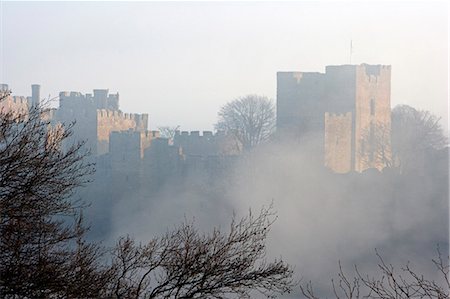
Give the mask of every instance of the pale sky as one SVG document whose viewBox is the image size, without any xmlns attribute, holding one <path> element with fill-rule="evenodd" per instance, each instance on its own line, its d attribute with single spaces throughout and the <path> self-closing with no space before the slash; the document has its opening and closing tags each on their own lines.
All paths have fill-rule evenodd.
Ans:
<svg viewBox="0 0 450 299">
<path fill-rule="evenodd" d="M 276 71 L 325 71 L 325 65 L 350 64 L 350 40 L 354 41 L 351 63 L 392 64 L 392 106 L 402 103 L 430 111 L 444 118 L 446 127 L 448 108 L 448 3 L 425 1 L 417 2 L 341 2 L 337 1 L 259 2 L 0 2 L 1 24 L 0 83 L 7 83 L 16 95 L 30 95 L 32 83 L 42 84 L 42 96 L 57 96 L 60 91 L 77 91 L 88 93 L 97 88 L 108 88 L 112 93 L 119 92 L 121 109 L 126 112 L 149 113 L 150 130 L 165 125 L 180 125 L 182 130 L 211 130 L 216 121 L 218 108 L 227 102 L 250 93 L 276 98 Z"/>
</svg>

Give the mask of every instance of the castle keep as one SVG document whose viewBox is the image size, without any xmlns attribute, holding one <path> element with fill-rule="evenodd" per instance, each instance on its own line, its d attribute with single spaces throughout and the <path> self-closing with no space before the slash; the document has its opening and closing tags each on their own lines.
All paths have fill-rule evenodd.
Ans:
<svg viewBox="0 0 450 299">
<path fill-rule="evenodd" d="M 352 171 L 360 172 L 370 168 L 384 169 L 386 162 L 390 157 L 390 125 L 391 121 L 390 108 L 390 88 L 391 66 L 362 64 L 356 65 L 326 66 L 326 73 L 296 72 L 277 72 L 277 132 L 282 136 L 302 140 L 312 139 L 316 141 L 323 155 L 325 166 L 338 173 L 346 173 Z"/>
</svg>

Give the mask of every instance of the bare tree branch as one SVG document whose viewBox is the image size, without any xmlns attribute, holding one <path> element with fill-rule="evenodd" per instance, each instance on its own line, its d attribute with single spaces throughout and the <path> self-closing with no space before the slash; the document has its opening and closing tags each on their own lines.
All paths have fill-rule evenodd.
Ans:
<svg viewBox="0 0 450 299">
<path fill-rule="evenodd" d="M 237 99 L 227 104 L 221 108 L 218 114 L 219 120 L 216 125 L 216 129 L 225 131 L 233 135 L 242 145 L 244 149 L 248 150 L 265 141 L 272 135 L 275 127 L 275 107 L 273 102 L 266 97 L 254 95 L 249 95 Z"/>
<path fill-rule="evenodd" d="M 448 298 L 450 294 L 449 269 L 449 259 L 444 259 L 438 246 L 437 251 L 438 259 L 433 259 L 433 263 L 441 274 L 442 282 L 438 283 L 437 281 L 426 278 L 411 267 L 409 262 L 397 272 L 394 266 L 385 262 L 384 258 L 376 250 L 376 255 L 379 261 L 378 266 L 379 272 L 379 276 L 371 276 L 361 273 L 359 269 L 355 266 L 356 277 L 351 278 L 344 274 L 341 264 L 339 262 L 339 285 L 332 280 L 332 285 L 333 293 L 336 298 L 360 298 L 361 293 L 365 294 L 362 298 L 393 299 L 422 298 L 433 298 L 441 299 Z M 311 299 L 317 299 L 311 281 L 305 285 L 301 285 L 300 289 L 304 297 Z"/>
<path fill-rule="evenodd" d="M 228 234 L 223 232 L 219 229 L 214 229 L 210 234 L 202 234 L 194 227 L 193 223 L 185 222 L 175 229 L 158 238 L 153 239 L 146 245 L 137 244 L 129 237 L 125 237 L 118 242 L 114 255 L 114 263 L 118 278 L 110 288 L 117 298 L 224 298 L 228 295 L 235 294 L 242 296 L 248 296 L 254 290 L 264 294 L 271 295 L 289 292 L 294 284 L 292 278 L 293 270 L 281 260 L 267 262 L 265 258 L 265 241 L 273 220 L 273 214 L 270 209 L 262 209 L 259 215 L 255 217 L 252 213 L 238 221 L 233 217 Z"/>
<path fill-rule="evenodd" d="M 95 245 L 87 243 L 83 240 L 86 230 L 82 225 L 82 218 L 77 208 L 83 203 L 71 201 L 71 196 L 76 188 L 90 181 L 88 175 L 93 172 L 93 165 L 84 161 L 87 151 L 83 150 L 83 142 L 72 144 L 62 145 L 72 133 L 71 129 L 73 124 L 67 125 L 61 124 L 54 126 L 44 117 L 48 111 L 43 107 L 32 107 L 27 111 L 0 111 L 0 298 L 94 297 L 99 295 L 100 287 L 106 283 L 107 267 L 103 269 L 98 263 L 98 258 L 101 254 L 100 249 Z"/>
</svg>

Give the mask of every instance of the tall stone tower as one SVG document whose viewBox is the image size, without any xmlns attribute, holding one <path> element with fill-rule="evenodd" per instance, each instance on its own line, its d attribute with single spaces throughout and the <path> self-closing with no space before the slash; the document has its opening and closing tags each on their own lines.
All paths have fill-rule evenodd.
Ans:
<svg viewBox="0 0 450 299">
<path fill-rule="evenodd" d="M 356 65 L 326 66 L 326 73 L 282 72 L 277 73 L 277 132 L 282 136 L 301 139 L 311 134 L 315 136 L 324 157 L 325 166 L 338 173 L 346 173 L 352 171 L 361 172 L 369 168 L 376 168 L 380 170 L 385 167 L 390 158 L 390 128 L 391 124 L 390 105 L 390 88 L 391 66 L 362 64 Z"/>
</svg>

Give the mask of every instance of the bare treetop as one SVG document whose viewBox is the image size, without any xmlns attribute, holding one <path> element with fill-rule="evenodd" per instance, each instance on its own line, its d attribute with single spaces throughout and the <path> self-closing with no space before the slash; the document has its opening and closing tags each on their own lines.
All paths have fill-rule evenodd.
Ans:
<svg viewBox="0 0 450 299">
<path fill-rule="evenodd" d="M 145 245 L 136 244 L 131 238 L 127 237 L 120 240 L 117 245 L 115 252 L 114 266 L 117 278 L 111 286 L 111 295 L 117 298 L 227 298 L 232 295 L 248 298 L 252 291 L 258 291 L 266 295 L 273 296 L 278 293 L 288 293 L 294 285 L 292 278 L 293 271 L 291 267 L 281 260 L 267 261 L 265 257 L 266 252 L 265 241 L 274 218 L 270 209 L 262 209 L 261 213 L 255 217 L 251 213 L 247 216 L 238 221 L 234 219 L 231 223 L 229 232 L 225 233 L 218 229 L 214 229 L 211 233 L 203 234 L 190 223 L 185 222 L 180 226 L 160 237 L 154 239 Z"/>
<path fill-rule="evenodd" d="M 448 256 L 443 256 L 438 245 L 437 250 L 437 258 L 432 260 L 438 274 L 440 276 L 438 280 L 429 279 L 411 266 L 409 262 L 398 270 L 391 264 L 386 262 L 382 256 L 375 250 L 378 261 L 378 271 L 375 276 L 370 276 L 361 272 L 355 264 L 355 269 L 356 275 L 352 276 L 345 273 L 341 264 L 339 261 L 339 270 L 337 280 L 332 279 L 332 287 L 333 293 L 336 299 L 357 299 L 362 298 L 385 299 L 404 299 L 415 298 L 442 299 L 449 298 L 450 294 L 449 265 L 449 260 Z M 310 281 L 299 286 L 304 298 L 311 299 L 317 299 L 322 298 L 315 291 L 312 282 Z"/>
<path fill-rule="evenodd" d="M 273 132 L 275 127 L 275 107 L 272 101 L 268 98 L 264 96 L 252 95 L 248 95 L 228 103 L 220 109 L 218 114 L 219 120 L 216 125 L 216 129 L 225 131 L 234 135 L 237 140 L 241 143 L 244 149 L 250 149 L 267 140 Z"/>
</svg>

